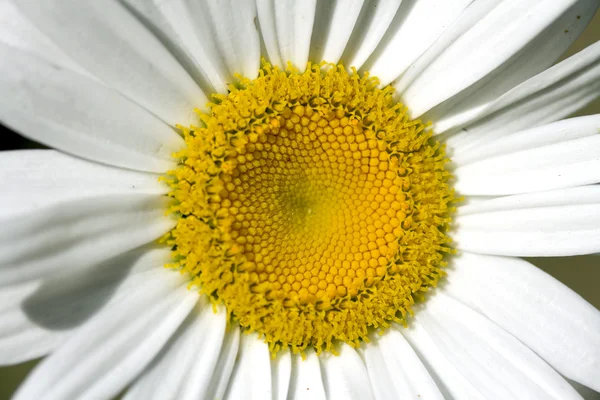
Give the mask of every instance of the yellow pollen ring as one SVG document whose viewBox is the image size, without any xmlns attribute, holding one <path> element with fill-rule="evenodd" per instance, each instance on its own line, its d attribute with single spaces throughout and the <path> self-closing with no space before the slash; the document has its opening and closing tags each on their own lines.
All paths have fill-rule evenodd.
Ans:
<svg viewBox="0 0 600 400">
<path fill-rule="evenodd" d="M 169 266 L 191 274 L 193 284 L 214 301 L 223 303 L 232 317 L 246 330 L 257 332 L 269 343 L 272 353 L 287 347 L 299 352 L 308 347 L 331 352 L 336 339 L 357 346 L 367 338 L 368 328 L 386 328 L 391 321 L 402 321 L 417 296 L 436 284 L 443 272 L 443 256 L 449 240 L 445 233 L 453 197 L 444 151 L 421 122 L 409 119 L 404 106 L 393 101 L 393 88 L 378 89 L 378 79 L 347 72 L 342 65 L 311 65 L 302 73 L 290 66 L 285 72 L 264 62 L 258 78 L 251 80 L 242 78 L 238 87 L 230 87 L 230 94 L 213 96 L 210 115 L 201 115 L 205 127 L 180 128 L 188 146 L 176 155 L 181 164 L 165 178 L 176 201 L 169 211 L 179 217 L 177 226 L 162 240 L 173 248 L 174 262 Z"/>
</svg>

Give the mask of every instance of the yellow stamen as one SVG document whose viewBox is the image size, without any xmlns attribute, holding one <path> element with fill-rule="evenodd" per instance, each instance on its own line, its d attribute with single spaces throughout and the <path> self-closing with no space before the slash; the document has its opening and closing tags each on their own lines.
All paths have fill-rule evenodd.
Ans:
<svg viewBox="0 0 600 400">
<path fill-rule="evenodd" d="M 230 88 L 230 94 L 214 96 L 210 115 L 201 115 L 205 127 L 181 128 L 188 147 L 176 155 L 181 164 L 165 178 L 176 201 L 170 211 L 180 217 L 177 226 L 162 240 L 173 248 L 174 261 L 170 266 L 193 275 L 193 284 L 214 301 L 223 303 L 232 317 L 246 330 L 257 332 L 268 342 L 273 353 L 289 347 L 298 352 L 308 347 L 332 352 L 336 339 L 357 346 L 367 338 L 368 328 L 386 328 L 391 321 L 402 321 L 414 302 L 414 296 L 429 290 L 443 274 L 443 255 L 448 249 L 446 232 L 453 192 L 449 186 L 444 151 L 420 121 L 410 119 L 404 106 L 393 102 L 391 86 L 379 90 L 377 78 L 347 72 L 342 65 L 312 64 L 302 73 L 290 66 L 284 72 L 264 62 L 258 79 L 241 79 L 239 86 Z"/>
</svg>

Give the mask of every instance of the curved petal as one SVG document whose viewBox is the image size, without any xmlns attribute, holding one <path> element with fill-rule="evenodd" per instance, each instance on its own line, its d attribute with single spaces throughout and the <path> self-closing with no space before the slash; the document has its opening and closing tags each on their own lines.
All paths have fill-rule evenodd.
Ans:
<svg viewBox="0 0 600 400">
<path fill-rule="evenodd" d="M 448 296 L 438 293 L 427 300 L 425 307 L 416 313 L 416 317 L 450 362 L 488 399 L 518 399 L 527 398 L 580 399 L 578 393 L 555 371 L 532 351 L 514 337 L 485 317 Z"/>
<path fill-rule="evenodd" d="M 238 353 L 241 335 L 239 326 L 235 326 L 229 328 L 226 332 L 219 359 L 215 368 L 215 373 L 206 392 L 206 398 L 213 399 L 223 399 L 225 395 Z"/>
<path fill-rule="evenodd" d="M 10 127 L 39 142 L 88 159 L 121 167 L 152 172 L 165 172 L 175 165 L 171 154 L 183 146 L 183 139 L 168 126 L 139 106 L 133 103 L 113 90 L 87 77 L 51 64 L 37 57 L 0 44 L 0 91 L 5 94 L 0 98 L 0 119 Z"/>
<path fill-rule="evenodd" d="M 207 98 L 183 68 L 157 39 L 117 1 L 103 3 L 72 0 L 52 0 L 41 2 L 33 0 L 14 0 L 22 12 L 63 51 L 76 62 L 106 83 L 171 125 L 179 124 L 187 125 L 197 120 L 192 108 L 206 104 Z"/>
<path fill-rule="evenodd" d="M 529 195 L 517 195 L 491 201 L 493 206 L 486 206 L 486 201 L 475 205 L 467 215 L 460 212 L 455 219 L 456 229 L 452 236 L 458 249 L 483 254 L 514 256 L 564 256 L 596 253 L 600 252 L 600 204 L 599 187 L 595 185 L 589 187 L 567 189 L 545 192 L 543 198 L 537 194 Z M 582 191 L 589 193 L 585 196 L 578 197 Z M 501 200 L 502 208 L 495 206 Z M 529 206 L 520 206 L 525 201 Z"/>
<path fill-rule="evenodd" d="M 325 400 L 326 396 L 319 363 L 319 359 L 313 350 L 307 350 L 305 360 L 300 354 L 292 354 L 292 371 L 290 381 L 290 385 L 288 393 L 288 399 L 299 400 Z"/>
<path fill-rule="evenodd" d="M 373 342 L 364 345 L 364 353 L 366 365 L 376 398 L 381 399 L 407 399 L 418 398 L 443 400 L 444 398 L 433 379 L 410 345 L 398 330 L 390 329 L 381 336 L 376 338 Z"/>
<path fill-rule="evenodd" d="M 370 71 L 372 76 L 376 76 L 380 79 L 381 85 L 386 85 L 394 80 L 399 76 L 421 55 L 433 44 L 449 25 L 453 23 L 473 0 L 457 0 L 453 1 L 435 0 L 403 0 L 387 31 L 381 40 L 378 46 L 360 70 Z"/>
<path fill-rule="evenodd" d="M 198 58 L 207 58 L 205 74 L 213 81 L 212 75 L 222 73 L 222 65 L 226 67 L 228 75 L 223 77 L 219 76 L 220 81 L 224 79 L 226 83 L 233 83 L 234 75 L 239 74 L 252 79 L 257 76 L 260 63 L 260 41 L 256 24 L 257 14 L 256 5 L 253 0 L 230 0 L 226 1 L 212 0 L 183 0 L 193 20 L 193 26 L 198 40 L 203 46 L 203 50 L 194 56 Z M 161 7 L 170 7 L 165 1 Z"/>
<path fill-rule="evenodd" d="M 117 395 L 130 381 L 138 375 L 162 348 L 196 304 L 199 295 L 187 290 L 186 277 L 176 272 L 167 270 L 159 270 L 136 288 L 132 288 L 127 295 L 117 306 L 108 308 L 93 319 L 80 330 L 60 349 L 42 362 L 27 379 L 15 395 L 15 400 L 38 398 L 51 399 L 74 398 L 110 398 Z"/>
<path fill-rule="evenodd" d="M 263 399 L 272 397 L 271 367 L 269 350 L 267 344 L 258 338 L 256 334 L 243 334 L 241 338 L 236 364 L 233 370 L 225 397 L 227 399 Z"/>
<path fill-rule="evenodd" d="M 596 0 L 579 0 L 540 33 L 529 37 L 517 36 L 522 43 L 522 48 L 513 55 L 507 54 L 508 58 L 499 65 L 491 72 L 466 88 L 430 110 L 422 116 L 423 120 L 435 121 L 431 128 L 438 134 L 465 124 L 476 118 L 478 114 L 504 93 L 536 74 L 553 65 L 568 47 L 576 40 L 586 27 L 600 5 Z M 455 38 L 447 38 L 451 40 L 446 43 L 446 48 Z M 480 7 L 485 3 L 478 2 L 474 4 Z M 491 59 L 481 57 L 487 62 L 492 63 Z M 474 48 L 468 52 L 476 52 L 481 50 Z M 487 39 L 481 39 L 483 43 L 487 43 Z M 553 6 L 559 5 L 556 1 Z M 460 22 L 465 19 L 461 17 Z"/>
<path fill-rule="evenodd" d="M 418 320 L 411 320 L 408 328 L 397 327 L 413 348 L 415 352 L 423 362 L 445 398 L 456 399 L 486 399 L 473 382 L 470 382 L 459 370 L 444 353 L 428 332 Z"/>
<path fill-rule="evenodd" d="M 158 181 L 157 175 L 110 167 L 76 158 L 53 150 L 22 150 L 3 152 L 0 158 L 0 181 L 5 188 L 0 199 L 0 218 L 35 212 L 39 209 L 78 199 L 115 194 L 165 194 L 169 188 Z"/>
<path fill-rule="evenodd" d="M 357 352 L 351 347 L 344 343 L 341 347 L 339 355 L 327 354 L 322 354 L 319 358 L 321 365 L 323 381 L 326 395 L 328 399 L 340 398 L 361 400 L 374 399 L 373 392 L 366 367 Z"/>
<path fill-rule="evenodd" d="M 341 57 L 347 44 L 355 24 L 363 6 L 364 0 L 332 0 L 334 1 L 319 2 L 317 6 L 316 17 L 314 25 L 309 57 L 311 61 L 317 63 L 324 61 L 337 64 Z"/>
<path fill-rule="evenodd" d="M 366 0 L 358 17 L 343 54 L 341 62 L 348 67 L 353 67 L 360 69 L 365 62 L 375 49 L 384 35 L 391 23 L 402 1 L 403 0 Z"/>
<path fill-rule="evenodd" d="M 196 307 L 190 314 L 162 351 L 131 387 L 126 394 L 125 399 L 197 399 L 206 398 L 206 391 L 215 372 L 225 334 L 226 320 L 226 314 L 222 308 L 217 314 L 202 296 Z"/>
<path fill-rule="evenodd" d="M 13 364 L 40 357 L 49 353 L 64 343 L 76 329 L 87 321 L 100 310 L 119 302 L 124 292 L 141 283 L 139 274 L 153 267 L 162 267 L 170 258 L 170 251 L 143 247 L 113 258 L 86 271 L 66 274 L 57 273 L 48 279 L 39 279 L 3 288 L 0 293 L 0 365 Z"/>
<path fill-rule="evenodd" d="M 175 221 L 164 214 L 167 207 L 167 198 L 153 195 L 138 195 L 132 194 L 97 197 L 64 203 L 43 209 L 29 215 L 3 219 L 0 234 L 0 287 L 21 282 L 43 278 L 59 272 L 64 273 L 83 270 L 160 237 L 174 225 Z"/>
<path fill-rule="evenodd" d="M 452 160 L 460 166 L 453 173 L 457 180 L 454 187 L 460 194 L 494 196 L 533 192 L 586 185 L 600 182 L 600 134 L 600 114 L 596 115 L 570 119 L 525 131 L 507 135 L 487 146 L 483 146 L 474 151 Z M 474 162 L 469 162 L 470 157 Z"/>
<path fill-rule="evenodd" d="M 205 22 L 207 14 L 197 3 L 187 0 L 155 1 L 141 0 L 126 0 L 128 4 L 145 17 L 157 36 L 160 35 L 171 51 L 200 85 L 205 93 L 227 93 L 227 81 L 231 82 L 232 78 L 218 50 L 217 44 L 213 38 L 214 33 L 210 24 Z M 206 104 L 198 104 L 198 108 L 207 112 Z"/>
<path fill-rule="evenodd" d="M 567 117 L 588 104 L 600 96 L 600 41 L 599 41 L 556 65 L 522 83 L 497 99 L 477 115 L 477 121 L 465 126 L 462 131 L 448 138 L 447 143 L 456 151 L 462 152 L 480 145 L 490 143 L 505 135 L 521 130 L 543 125 Z"/>
<path fill-rule="evenodd" d="M 546 43 L 547 37 L 540 38 L 551 24 L 559 20 L 561 34 L 565 24 L 561 18 L 575 2 L 574 0 L 544 0 L 525 3 L 519 0 L 507 0 L 499 4 L 472 27 L 454 40 L 411 84 L 402 94 L 405 103 L 409 108 L 413 117 L 419 117 L 424 113 L 493 73 L 498 74 L 503 68 L 516 69 L 499 79 L 500 89 L 491 89 L 488 85 L 487 90 L 497 90 L 499 94 L 552 64 L 569 45 L 569 41 L 551 42 L 538 51 L 537 47 L 526 49 L 531 42 Z M 575 19 L 575 14 L 571 14 L 568 19 Z M 521 63 L 529 67 L 521 69 Z M 549 37 L 559 36 L 557 32 Z M 434 113 L 435 117 L 439 117 L 439 113 Z"/>
<path fill-rule="evenodd" d="M 29 21 L 22 14 L 11 0 L 0 0 L 0 42 L 25 52 L 30 53 L 49 61 L 64 68 L 81 73 L 86 74 L 85 70 L 72 61 L 66 54 L 58 48 Z"/>
<path fill-rule="evenodd" d="M 448 284 L 443 287 L 443 291 L 485 315 L 535 352 L 560 373 L 568 378 L 600 391 L 600 383 L 598 376 L 600 365 L 600 312 L 573 291 L 560 282 L 524 260 L 509 258 L 475 255 L 466 252 L 452 259 L 451 269 L 448 275 Z"/>
<path fill-rule="evenodd" d="M 276 357 L 271 359 L 271 364 L 273 391 L 273 400 L 287 400 L 291 371 L 291 354 L 289 350 L 283 350 L 278 353 Z"/>
<path fill-rule="evenodd" d="M 297 1 L 293 0 L 257 0 L 258 13 L 262 35 L 269 58 L 272 64 L 283 68 L 288 61 L 301 71 L 305 70 L 309 57 L 309 53 L 317 4 L 316 0 Z"/>
</svg>

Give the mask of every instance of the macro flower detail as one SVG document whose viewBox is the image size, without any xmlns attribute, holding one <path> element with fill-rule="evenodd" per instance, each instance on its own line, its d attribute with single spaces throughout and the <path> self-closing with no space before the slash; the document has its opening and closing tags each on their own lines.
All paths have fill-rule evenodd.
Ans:
<svg viewBox="0 0 600 400">
<path fill-rule="evenodd" d="M 0 123 L 50 148 L 0 152 L 0 365 L 11 365 L 44 357 L 14 394 L 15 399 L 233 399 L 519 399 L 526 398 L 579 399 L 581 386 L 600 392 L 600 312 L 583 298 L 521 257 L 569 256 L 600 253 L 600 115 L 573 115 L 600 96 L 600 42 L 564 59 L 559 59 L 586 27 L 600 6 L 597 0 L 334 0 L 169 0 L 37 0 L 0 0 Z"/>
</svg>

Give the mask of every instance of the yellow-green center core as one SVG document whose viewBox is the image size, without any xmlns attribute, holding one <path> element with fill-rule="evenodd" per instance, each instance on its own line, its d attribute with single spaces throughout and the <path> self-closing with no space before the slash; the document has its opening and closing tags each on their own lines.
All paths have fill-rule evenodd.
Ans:
<svg viewBox="0 0 600 400">
<path fill-rule="evenodd" d="M 180 128 L 188 147 L 175 155 L 181 163 L 166 178 L 175 201 L 170 211 L 179 217 L 176 227 L 163 240 L 173 248 L 174 262 L 169 266 L 191 274 L 194 286 L 218 303 L 223 303 L 233 319 L 247 331 L 256 332 L 268 342 L 272 353 L 288 347 L 297 352 L 309 348 L 331 351 L 337 340 L 356 346 L 367 339 L 368 329 L 388 327 L 390 322 L 403 320 L 417 296 L 434 286 L 443 273 L 443 256 L 449 240 L 445 233 L 453 196 L 443 150 L 420 121 L 410 119 L 404 106 L 393 100 L 393 88 L 378 89 L 378 79 L 347 72 L 341 65 L 309 65 L 304 73 L 291 67 L 284 71 L 264 63 L 257 79 L 244 79 L 226 95 L 213 96 L 208 115 L 200 114 L 205 127 Z"/>
</svg>

